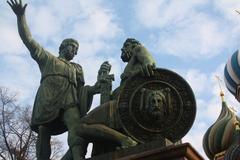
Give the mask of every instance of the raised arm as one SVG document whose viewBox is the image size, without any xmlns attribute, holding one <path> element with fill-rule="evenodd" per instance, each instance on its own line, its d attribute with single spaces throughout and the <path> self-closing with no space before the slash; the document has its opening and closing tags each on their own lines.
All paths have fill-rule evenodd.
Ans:
<svg viewBox="0 0 240 160">
<path fill-rule="evenodd" d="M 18 31 L 21 38 L 26 47 L 28 48 L 30 52 L 34 51 L 37 47 L 38 45 L 33 39 L 28 26 L 26 22 L 25 14 L 25 10 L 27 6 L 27 4 L 25 4 L 23 5 L 21 0 L 17 1 L 19 0 L 9 0 L 11 1 L 7 1 L 7 2 L 10 6 L 15 14 L 16 14 L 17 18 Z"/>
</svg>

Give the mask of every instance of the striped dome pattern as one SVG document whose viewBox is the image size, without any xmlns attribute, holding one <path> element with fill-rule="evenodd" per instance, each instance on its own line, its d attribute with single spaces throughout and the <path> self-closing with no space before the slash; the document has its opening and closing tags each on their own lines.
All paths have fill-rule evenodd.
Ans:
<svg viewBox="0 0 240 160">
<path fill-rule="evenodd" d="M 224 159 L 225 160 L 240 160 L 240 145 L 238 144 L 234 144 L 236 145 L 233 145 L 229 148 L 225 154 Z"/>
<path fill-rule="evenodd" d="M 238 84 L 240 84 L 240 56 L 239 51 L 236 51 L 227 62 L 224 69 L 224 80 L 227 88 L 235 97 L 236 93 L 236 89 Z"/>
<path fill-rule="evenodd" d="M 240 160 L 240 129 L 238 129 L 240 128 L 236 129 L 235 134 L 236 134 L 235 136 L 236 140 L 235 138 L 234 142 L 230 148 L 229 147 L 225 154 L 224 159 L 225 160 Z M 239 123 L 238 126 L 239 128 Z"/>
<path fill-rule="evenodd" d="M 204 136 L 203 141 L 203 148 L 206 154 L 209 158 L 210 159 L 214 159 L 214 156 L 219 153 L 228 149 L 234 142 L 236 134 L 235 127 L 234 123 L 235 117 L 234 113 L 227 107 L 226 102 L 223 101 L 222 104 L 222 109 L 220 114 L 218 118 L 214 124 L 208 129 Z"/>
</svg>

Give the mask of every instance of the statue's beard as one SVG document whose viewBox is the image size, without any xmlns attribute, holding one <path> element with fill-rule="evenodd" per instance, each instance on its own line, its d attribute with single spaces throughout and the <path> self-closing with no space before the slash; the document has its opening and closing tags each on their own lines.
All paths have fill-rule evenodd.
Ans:
<svg viewBox="0 0 240 160">
<path fill-rule="evenodd" d="M 75 54 L 69 53 L 68 52 L 70 51 L 62 51 L 61 55 L 67 60 L 69 61 L 73 59 L 74 55 Z"/>
<path fill-rule="evenodd" d="M 124 56 L 121 56 L 122 61 L 124 62 L 128 62 L 130 60 L 131 54 L 129 51 L 124 51 L 124 54 L 121 54 Z"/>
<path fill-rule="evenodd" d="M 67 54 L 66 53 L 65 58 L 70 61 L 71 60 L 72 60 L 74 56 L 70 54 Z"/>
<path fill-rule="evenodd" d="M 152 107 L 152 108 L 148 110 L 148 115 L 153 119 L 157 120 L 161 118 L 163 115 L 164 117 L 164 115 L 163 111 L 159 110 L 158 108 Z"/>
</svg>

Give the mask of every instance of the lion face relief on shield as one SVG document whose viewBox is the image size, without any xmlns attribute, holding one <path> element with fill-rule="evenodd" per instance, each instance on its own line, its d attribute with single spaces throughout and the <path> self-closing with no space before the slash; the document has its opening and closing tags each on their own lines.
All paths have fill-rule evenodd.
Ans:
<svg viewBox="0 0 240 160">
<path fill-rule="evenodd" d="M 140 110 L 143 115 L 153 120 L 157 120 L 159 121 L 163 120 L 169 115 L 171 103 L 170 98 L 170 88 L 167 88 L 159 90 L 154 90 L 143 88 L 141 91 L 141 99 Z"/>
</svg>

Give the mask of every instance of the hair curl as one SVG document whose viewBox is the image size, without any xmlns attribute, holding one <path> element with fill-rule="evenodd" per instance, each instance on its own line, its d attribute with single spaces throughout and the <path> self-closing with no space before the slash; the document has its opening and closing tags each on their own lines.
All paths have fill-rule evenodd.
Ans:
<svg viewBox="0 0 240 160">
<path fill-rule="evenodd" d="M 124 44 L 128 43 L 128 42 L 132 44 L 141 45 L 141 43 L 137 40 L 133 38 L 127 38 L 125 42 L 124 43 Z"/>
<path fill-rule="evenodd" d="M 59 52 L 61 52 L 67 45 L 72 44 L 76 44 L 78 47 L 79 45 L 78 41 L 72 38 L 67 38 L 63 40 L 59 48 Z"/>
</svg>

